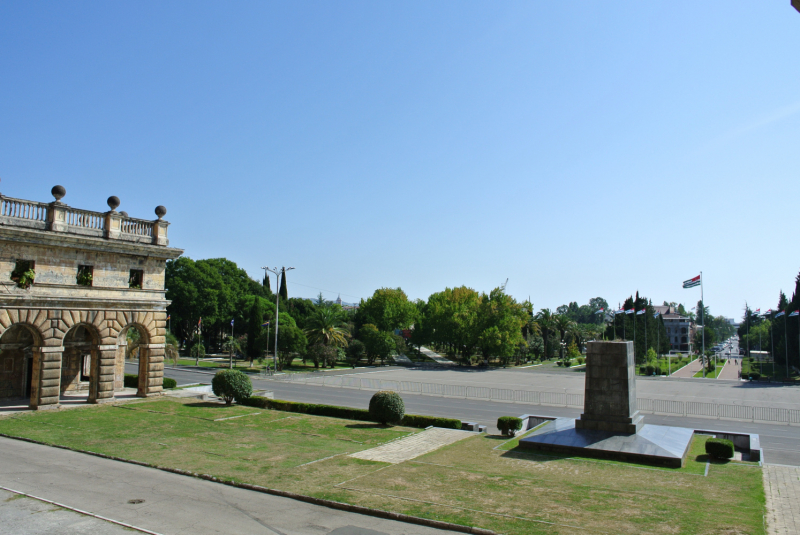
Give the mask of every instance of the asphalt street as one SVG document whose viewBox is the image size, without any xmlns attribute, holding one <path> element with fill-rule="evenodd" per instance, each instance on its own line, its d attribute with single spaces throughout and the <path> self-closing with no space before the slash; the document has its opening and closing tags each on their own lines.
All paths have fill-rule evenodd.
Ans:
<svg viewBox="0 0 800 535">
<path fill-rule="evenodd" d="M 495 424 L 499 416 L 530 414 L 559 417 L 580 417 L 580 409 L 452 398 L 416 395 L 404 393 L 403 397 L 408 413 L 458 418 L 464 421 L 473 421 L 487 425 L 492 432 L 496 432 Z M 645 423 L 686 427 L 696 429 L 751 433 L 759 433 L 766 463 L 800 466 L 800 426 L 795 426 L 699 418 L 664 416 L 646 414 Z M 276 398 L 280 399 L 363 408 L 367 407 L 373 392 L 340 388 L 287 383 L 252 377 L 254 388 L 273 391 Z M 174 378 L 179 385 L 202 382 L 209 383 L 214 372 L 201 372 L 183 369 L 165 368 L 165 376 Z M 694 382 L 698 390 L 708 390 L 707 382 Z M 800 396 L 800 390 L 794 388 L 795 396 Z M 646 381 L 639 379 L 636 387 Z M 362 373 L 373 370 L 355 370 Z"/>
</svg>

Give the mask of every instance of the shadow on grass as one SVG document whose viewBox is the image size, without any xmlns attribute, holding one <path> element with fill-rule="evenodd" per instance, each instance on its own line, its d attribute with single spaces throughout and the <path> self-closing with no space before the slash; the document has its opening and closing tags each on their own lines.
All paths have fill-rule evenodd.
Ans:
<svg viewBox="0 0 800 535">
<path fill-rule="evenodd" d="M 387 429 L 392 427 L 392 426 L 376 423 L 361 423 L 359 424 L 351 424 L 345 425 L 346 428 L 359 429 Z"/>
<path fill-rule="evenodd" d="M 184 405 L 188 407 L 199 408 L 220 408 L 239 407 L 241 406 L 232 404 L 227 406 L 224 402 L 196 402 L 194 403 L 187 403 Z"/>
<path fill-rule="evenodd" d="M 702 454 L 695 457 L 695 462 L 702 463 L 709 463 L 713 465 L 725 465 L 730 464 L 731 460 L 729 459 L 721 459 L 712 457 L 707 454 Z"/>
</svg>

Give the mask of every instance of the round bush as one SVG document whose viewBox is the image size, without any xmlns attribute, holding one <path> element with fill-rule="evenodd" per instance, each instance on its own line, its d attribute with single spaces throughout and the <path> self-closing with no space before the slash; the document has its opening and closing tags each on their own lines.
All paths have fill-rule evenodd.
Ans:
<svg viewBox="0 0 800 535">
<path fill-rule="evenodd" d="M 519 417 L 503 416 L 498 418 L 497 425 L 498 429 L 506 436 L 514 436 L 522 427 L 522 421 Z"/>
<path fill-rule="evenodd" d="M 375 420 L 383 424 L 395 424 L 400 423 L 404 416 L 405 412 L 404 402 L 397 392 L 389 391 L 379 391 L 372 396 L 369 405 L 369 413 Z"/>
<path fill-rule="evenodd" d="M 229 406 L 233 400 L 240 402 L 248 398 L 252 395 L 252 385 L 249 377 L 244 373 L 240 371 L 231 369 L 226 369 L 216 373 L 212 380 L 212 390 L 215 395 L 223 399 Z"/>
<path fill-rule="evenodd" d="M 164 377 L 163 380 L 162 387 L 165 389 L 171 389 L 175 388 L 177 385 L 177 381 L 171 378 Z"/>
<path fill-rule="evenodd" d="M 715 438 L 709 438 L 706 443 L 705 446 L 706 453 L 712 457 L 719 459 L 729 459 L 734 457 L 734 446 L 731 440 Z"/>
</svg>

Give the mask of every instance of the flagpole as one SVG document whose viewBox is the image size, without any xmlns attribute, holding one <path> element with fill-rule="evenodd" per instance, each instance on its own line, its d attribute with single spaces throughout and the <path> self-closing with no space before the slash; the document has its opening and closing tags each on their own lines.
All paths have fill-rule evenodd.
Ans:
<svg viewBox="0 0 800 535">
<path fill-rule="evenodd" d="M 773 376 L 775 371 L 775 362 L 774 355 L 775 357 L 774 334 L 774 317 L 775 315 L 773 311 L 771 314 L 771 323 L 770 327 L 771 341 L 771 355 L 773 359 Z"/>
<path fill-rule="evenodd" d="M 789 366 L 788 362 L 789 358 L 788 349 L 788 317 L 786 314 L 786 310 L 784 310 L 785 326 L 785 350 L 786 372 L 786 378 L 789 379 Z M 789 307 L 784 307 L 787 308 Z"/>
<path fill-rule="evenodd" d="M 705 365 L 705 332 L 704 328 L 705 314 L 704 304 L 703 281 L 702 271 L 700 272 L 701 292 L 701 302 L 702 318 L 702 322 L 701 326 L 703 331 L 702 332 L 702 355 L 703 359 L 701 362 Z M 706 376 L 706 368 L 704 365 L 703 370 L 703 378 L 707 377 Z"/>
<path fill-rule="evenodd" d="M 234 321 L 233 319 L 231 322 L 231 333 L 230 354 L 230 363 L 229 368 L 232 369 L 233 367 L 233 358 L 232 360 L 233 354 L 233 344 L 232 346 L 233 341 Z"/>
</svg>

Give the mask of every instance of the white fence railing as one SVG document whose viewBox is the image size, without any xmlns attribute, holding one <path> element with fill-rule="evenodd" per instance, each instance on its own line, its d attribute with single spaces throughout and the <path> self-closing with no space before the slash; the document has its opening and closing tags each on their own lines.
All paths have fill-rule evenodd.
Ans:
<svg viewBox="0 0 800 535">
<path fill-rule="evenodd" d="M 353 375 L 337 375 L 331 376 L 300 374 L 289 374 L 272 377 L 274 381 L 364 390 L 391 390 L 404 393 L 446 397 L 574 408 L 584 408 L 584 395 L 560 392 L 516 390 L 497 388 L 408 381 L 383 380 L 375 378 L 366 378 Z M 775 408 L 744 405 L 642 398 L 637 398 L 637 407 L 640 412 L 665 415 L 766 422 L 789 424 L 800 424 L 800 409 Z"/>
</svg>

